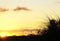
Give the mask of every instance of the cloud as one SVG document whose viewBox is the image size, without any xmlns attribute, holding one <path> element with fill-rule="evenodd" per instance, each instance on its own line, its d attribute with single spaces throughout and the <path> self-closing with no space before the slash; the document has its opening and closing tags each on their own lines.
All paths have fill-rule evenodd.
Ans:
<svg viewBox="0 0 60 41">
<path fill-rule="evenodd" d="M 11 10 L 15 11 L 26 10 L 24 11 L 29 11 L 31 10 L 26 7 L 19 7 L 19 6 L 15 8 L 14 9 L 12 8 Z M 7 9 L 5 8 L 0 7 L 0 12 L 10 11 L 10 9 L 8 7 Z"/>
<path fill-rule="evenodd" d="M 58 2 L 54 2 L 54 4 L 60 5 L 60 1 Z"/>
<path fill-rule="evenodd" d="M 55 2 L 55 4 L 60 4 L 60 0 L 59 2 Z"/>
<path fill-rule="evenodd" d="M 31 10 L 25 7 L 17 7 L 13 10 L 15 11 L 24 10 L 29 11 Z"/>
<path fill-rule="evenodd" d="M 0 12 L 4 12 L 9 10 L 8 9 L 2 8 L 0 8 Z"/>
<path fill-rule="evenodd" d="M 59 4 L 60 4 L 60 0 L 59 2 L 55 2 Z"/>
</svg>

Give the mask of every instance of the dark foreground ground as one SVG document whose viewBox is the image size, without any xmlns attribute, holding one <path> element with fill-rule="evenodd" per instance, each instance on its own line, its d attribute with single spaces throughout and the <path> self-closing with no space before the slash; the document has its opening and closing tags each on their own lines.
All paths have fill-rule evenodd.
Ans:
<svg viewBox="0 0 60 41">
<path fill-rule="evenodd" d="M 30 35 L 28 36 L 11 36 L 3 38 L 0 38 L 0 41 L 60 41 L 59 38 L 60 37 L 51 37 L 53 36 L 50 37 L 46 36 L 34 35 Z"/>
</svg>

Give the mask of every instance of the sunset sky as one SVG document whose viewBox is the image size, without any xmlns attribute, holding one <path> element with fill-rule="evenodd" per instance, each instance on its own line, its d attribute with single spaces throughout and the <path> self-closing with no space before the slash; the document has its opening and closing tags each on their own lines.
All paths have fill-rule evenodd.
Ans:
<svg viewBox="0 0 60 41">
<path fill-rule="evenodd" d="M 48 21 L 46 16 L 49 15 L 47 16 L 55 18 L 56 14 L 58 16 L 60 16 L 60 0 L 0 0 L 0 30 L 4 31 L 7 30 L 12 31 L 10 30 L 15 30 L 28 29 L 37 29 L 41 28 L 40 29 L 44 27 L 44 26 L 43 22 L 47 22 Z M 39 26 L 40 24 L 40 27 L 37 27 Z"/>
</svg>

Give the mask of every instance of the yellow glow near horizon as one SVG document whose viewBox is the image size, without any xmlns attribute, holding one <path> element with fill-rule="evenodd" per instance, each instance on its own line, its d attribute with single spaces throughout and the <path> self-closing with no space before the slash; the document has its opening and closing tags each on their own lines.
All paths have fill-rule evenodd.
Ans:
<svg viewBox="0 0 60 41">
<path fill-rule="evenodd" d="M 1 32 L 0 36 L 3 38 L 9 36 L 11 36 L 6 32 Z"/>
</svg>

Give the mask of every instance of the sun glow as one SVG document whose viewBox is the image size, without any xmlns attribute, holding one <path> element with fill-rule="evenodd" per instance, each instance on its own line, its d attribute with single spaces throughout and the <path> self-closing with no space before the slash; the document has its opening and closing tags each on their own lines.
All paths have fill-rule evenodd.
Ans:
<svg viewBox="0 0 60 41">
<path fill-rule="evenodd" d="M 0 35 L 2 38 L 9 36 L 7 32 L 2 32 Z"/>
</svg>

